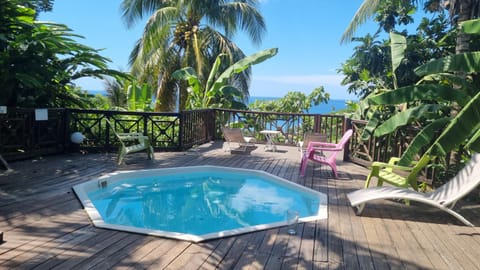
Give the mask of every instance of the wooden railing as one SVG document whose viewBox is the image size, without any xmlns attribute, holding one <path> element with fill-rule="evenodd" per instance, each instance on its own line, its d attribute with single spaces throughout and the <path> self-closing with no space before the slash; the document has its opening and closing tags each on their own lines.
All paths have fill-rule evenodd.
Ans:
<svg viewBox="0 0 480 270">
<path fill-rule="evenodd" d="M 243 129 L 244 133 L 250 133 L 249 135 L 256 137 L 258 140 L 263 141 L 266 139 L 259 132 L 263 130 L 276 130 L 281 132 L 281 135 L 277 137 L 277 143 L 284 144 L 296 145 L 298 141 L 302 141 L 306 132 L 315 132 L 327 134 L 329 142 L 338 142 L 341 138 L 345 130 L 345 119 L 343 115 L 298 114 L 290 113 L 262 112 L 254 111 L 216 109 L 216 130 L 217 138 L 221 138 L 221 126 L 239 127 Z"/>
<path fill-rule="evenodd" d="M 215 110 L 193 110 L 191 111 L 183 111 L 181 114 L 181 142 L 180 149 L 184 150 L 190 148 L 195 145 L 199 145 L 215 139 Z"/>
<path fill-rule="evenodd" d="M 69 123 L 69 133 L 80 132 L 85 136 L 85 140 L 81 145 L 81 149 L 92 151 L 110 151 L 118 146 L 116 138 L 109 128 L 105 119 L 108 119 L 116 131 L 121 133 L 136 132 L 140 132 L 150 137 L 152 144 L 156 150 L 176 150 L 180 149 L 179 132 L 180 134 L 180 114 L 176 113 L 155 113 L 133 112 L 96 110 L 86 110 L 68 109 Z"/>
<path fill-rule="evenodd" d="M 35 156 L 45 155 L 49 154 L 60 153 L 65 150 L 65 146 L 67 131 L 66 124 L 66 115 L 64 109 L 48 109 L 48 120 L 37 121 L 35 115 L 35 110 L 31 109 L 16 109 L 8 108 L 6 113 L 0 114 L 0 154 L 7 160 L 13 160 L 29 158 Z"/>
<path fill-rule="evenodd" d="M 8 109 L 6 114 L 0 114 L 0 152 L 6 160 L 12 160 L 68 151 L 75 145 L 70 142 L 69 134 L 79 131 L 87 138 L 79 147 L 84 151 L 114 151 L 119 144 L 104 120 L 108 118 L 117 132 L 140 132 L 150 137 L 154 148 L 158 151 L 180 151 L 216 139 L 223 139 L 221 132 L 221 126 L 241 127 L 244 132 L 256 137 L 258 141 L 265 141 L 264 137 L 259 131 L 264 130 L 277 130 L 282 133 L 277 139 L 279 144 L 294 145 L 303 138 L 305 133 L 311 131 L 327 134 L 330 142 L 338 142 L 347 128 L 351 128 L 355 131 L 346 153 L 352 161 L 364 165 L 368 165 L 373 161 L 387 161 L 392 156 L 400 156 L 408 145 L 411 136 L 404 133 L 398 133 L 380 138 L 372 138 L 367 141 L 360 140 L 365 121 L 347 120 L 339 115 L 299 114 L 216 109 L 186 111 L 179 113 L 158 113 L 68 109 L 48 109 L 48 121 L 36 121 L 34 109 Z"/>
</svg>

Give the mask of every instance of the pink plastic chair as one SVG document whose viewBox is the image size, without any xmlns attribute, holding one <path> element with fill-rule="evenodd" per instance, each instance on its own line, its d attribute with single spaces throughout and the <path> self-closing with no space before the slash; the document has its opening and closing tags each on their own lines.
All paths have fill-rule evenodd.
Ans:
<svg viewBox="0 0 480 270">
<path fill-rule="evenodd" d="M 330 166 L 333 171 L 335 178 L 338 177 L 336 165 L 336 159 L 337 153 L 343 150 L 345 145 L 353 134 L 353 130 L 350 129 L 346 131 L 339 143 L 337 144 L 322 142 L 310 142 L 306 151 L 302 158 L 301 165 L 301 176 L 304 176 L 309 160 L 322 164 Z M 331 153 L 328 155 L 324 155 L 329 152 Z"/>
</svg>

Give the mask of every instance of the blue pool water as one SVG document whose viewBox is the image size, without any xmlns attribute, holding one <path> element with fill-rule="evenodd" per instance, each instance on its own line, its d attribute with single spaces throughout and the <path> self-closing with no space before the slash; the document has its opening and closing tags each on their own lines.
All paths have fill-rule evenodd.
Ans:
<svg viewBox="0 0 480 270">
<path fill-rule="evenodd" d="M 87 193 L 89 197 L 106 223 L 146 228 L 150 229 L 199 235 L 245 227 L 284 221 L 288 210 L 298 211 L 301 217 L 316 215 L 319 209 L 320 199 L 313 194 L 299 192 L 283 184 L 265 178 L 244 173 L 219 172 L 193 172 L 180 175 L 171 175 L 159 177 L 151 177 L 119 181 L 102 189 Z"/>
<path fill-rule="evenodd" d="M 115 172 L 74 186 L 74 190 L 94 225 L 98 227 L 172 238 L 196 242 L 287 225 L 287 214 L 298 213 L 299 222 L 304 222 L 327 218 L 327 195 L 304 187 L 263 171 L 232 168 L 206 165 L 208 166 L 199 166 Z"/>
</svg>

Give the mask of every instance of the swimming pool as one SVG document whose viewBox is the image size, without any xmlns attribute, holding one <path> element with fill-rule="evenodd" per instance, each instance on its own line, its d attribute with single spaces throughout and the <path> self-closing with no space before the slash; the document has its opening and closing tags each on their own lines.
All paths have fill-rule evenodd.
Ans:
<svg viewBox="0 0 480 270">
<path fill-rule="evenodd" d="M 327 218 L 327 196 L 322 193 L 309 189 L 263 171 L 231 168 L 215 166 L 193 166 L 150 170 L 120 171 L 74 186 L 74 190 L 95 226 L 100 227 L 199 242 L 200 241 L 286 225 L 287 221 L 286 216 L 289 211 L 299 212 L 299 221 L 303 222 Z"/>
</svg>

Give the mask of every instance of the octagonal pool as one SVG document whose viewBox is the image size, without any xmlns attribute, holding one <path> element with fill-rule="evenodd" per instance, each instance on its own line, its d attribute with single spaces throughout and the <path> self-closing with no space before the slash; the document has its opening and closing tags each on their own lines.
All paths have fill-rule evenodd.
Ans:
<svg viewBox="0 0 480 270">
<path fill-rule="evenodd" d="M 262 171 L 212 166 L 195 166 L 160 169 L 116 172 L 75 186 L 73 188 L 95 226 L 99 227 L 166 237 L 198 242 L 205 240 L 287 225 L 287 212 L 298 212 L 300 222 L 327 218 L 327 195 L 310 189 Z"/>
</svg>

